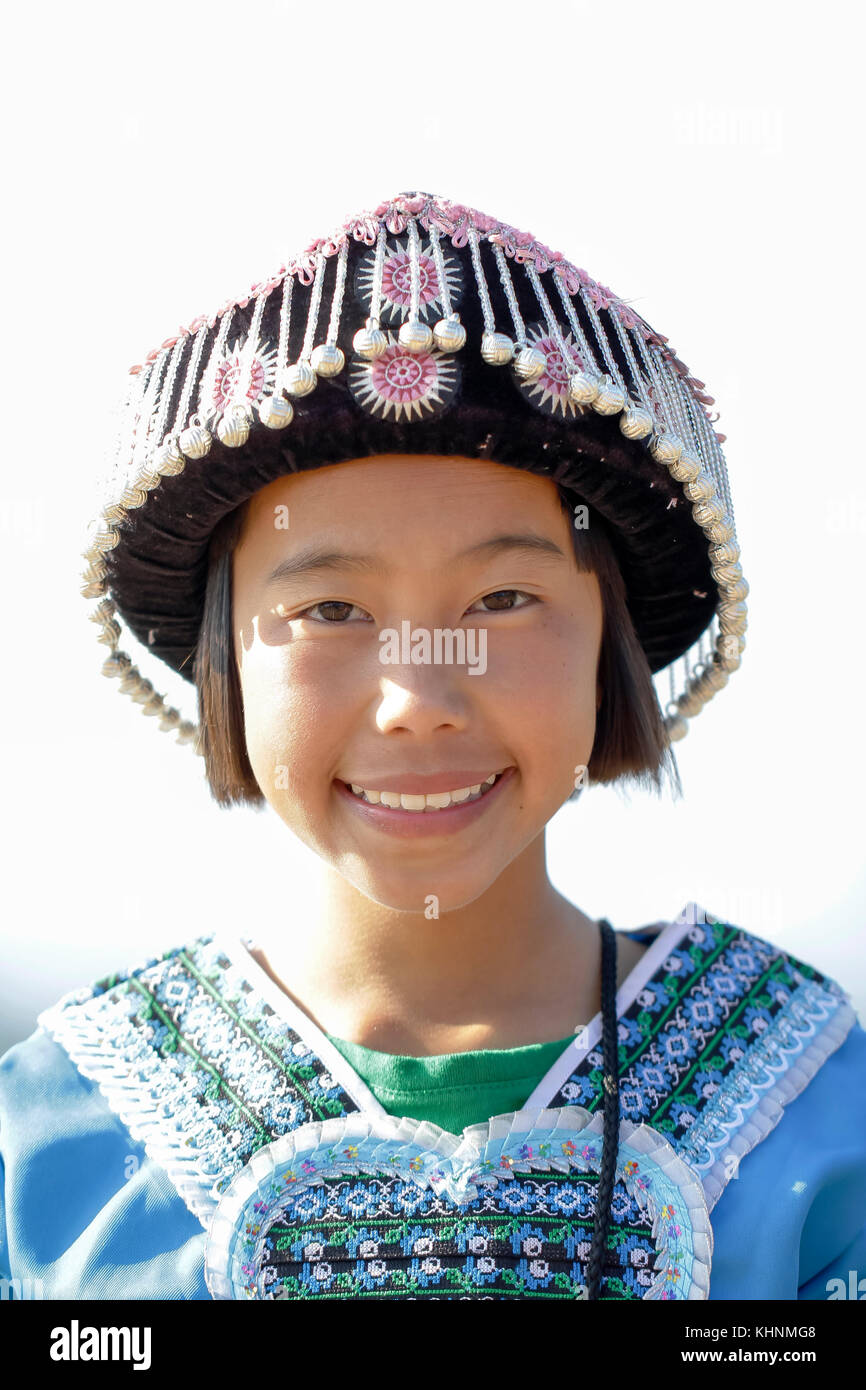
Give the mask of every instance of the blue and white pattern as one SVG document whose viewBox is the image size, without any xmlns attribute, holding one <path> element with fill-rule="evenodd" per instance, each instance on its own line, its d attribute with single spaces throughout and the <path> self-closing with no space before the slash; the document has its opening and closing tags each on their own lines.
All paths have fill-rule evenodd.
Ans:
<svg viewBox="0 0 866 1390">
<path fill-rule="evenodd" d="M 274 1146 L 330 1125 L 383 1126 L 393 1149 L 392 1123 L 418 1137 L 417 1121 L 390 1117 L 327 1037 L 267 976 L 241 940 L 204 938 L 66 998 L 39 1019 L 163 1170 L 206 1230 L 210 1228 L 230 1187 L 239 1174 L 273 1165 Z M 773 1130 L 786 1106 L 845 1039 L 856 1020 L 850 1002 L 838 985 L 764 940 L 722 922 L 695 921 L 687 908 L 678 920 L 656 929 L 655 938 L 617 995 L 622 1144 L 634 1128 L 653 1137 L 698 1183 L 710 1212 L 743 1157 Z M 542 1111 L 569 1123 L 600 1124 L 602 1095 L 601 1019 L 598 1014 L 553 1065 L 519 1112 L 491 1119 L 489 1134 L 479 1139 L 477 1125 L 456 1137 L 429 1125 L 426 1168 L 451 1158 L 458 1145 L 475 1142 L 480 1164 L 491 1159 L 502 1130 Z M 615 1188 L 609 1256 L 620 1261 L 619 1273 L 609 1270 L 609 1281 L 622 1297 L 650 1296 L 646 1263 L 655 1247 L 638 1214 L 628 1220 L 618 1206 L 631 1200 L 624 1178 Z M 484 1215 L 495 1224 L 507 1212 L 509 1189 L 522 1205 L 510 1217 L 539 1222 L 550 1195 L 530 1164 L 522 1187 L 499 1183 L 494 1204 Z M 569 1173 L 557 1189 L 556 1202 L 565 1200 L 567 1181 L 575 1213 L 592 1200 L 592 1173 Z M 428 1181 L 427 1199 L 460 1204 L 465 1173 L 451 1174 L 456 1186 Z M 513 1281 L 522 1255 L 513 1249 L 499 1273 Z M 382 1211 L 408 1200 L 409 1189 L 392 1188 Z M 580 1255 L 555 1277 L 580 1281 Z M 681 1196 L 667 1220 L 684 1231 Z M 352 1190 L 362 1205 L 372 1199 L 363 1182 Z M 441 1224 L 456 1216 L 441 1206 L 435 1219 Z M 556 1260 L 564 1261 L 567 1242 L 556 1246 Z M 393 1165 L 379 1172 L 397 1180 Z M 465 1236 L 466 1212 L 457 1221 Z"/>
</svg>

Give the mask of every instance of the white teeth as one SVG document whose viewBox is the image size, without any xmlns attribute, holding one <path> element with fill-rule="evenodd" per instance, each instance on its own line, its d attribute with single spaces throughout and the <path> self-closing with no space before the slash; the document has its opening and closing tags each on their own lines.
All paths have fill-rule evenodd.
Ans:
<svg viewBox="0 0 866 1390">
<path fill-rule="evenodd" d="M 421 813 L 446 808 L 451 805 L 479 798 L 497 779 L 502 774 L 492 774 L 482 783 L 446 792 L 427 795 L 412 794 L 373 790 L 367 790 L 356 784 L 350 784 L 352 792 L 361 799 L 373 804 L 381 804 L 394 809 L 398 808 Z"/>
</svg>

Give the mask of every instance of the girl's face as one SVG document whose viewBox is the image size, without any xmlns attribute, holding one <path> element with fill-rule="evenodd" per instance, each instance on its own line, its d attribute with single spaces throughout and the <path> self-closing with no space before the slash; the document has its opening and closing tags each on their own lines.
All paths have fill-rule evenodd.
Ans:
<svg viewBox="0 0 866 1390">
<path fill-rule="evenodd" d="M 575 769 L 589 763 L 600 696 L 597 680 L 603 613 L 597 578 L 576 569 L 568 520 L 553 481 L 493 462 L 441 456 L 380 455 L 280 478 L 254 495 L 233 560 L 234 631 L 249 758 L 262 793 L 291 831 L 366 896 L 399 911 L 424 911 L 433 893 L 442 912 L 473 902 L 532 843 L 575 787 Z M 478 801 L 419 811 L 360 802 L 349 784 L 374 792 L 437 793 L 477 784 L 508 770 Z"/>
</svg>

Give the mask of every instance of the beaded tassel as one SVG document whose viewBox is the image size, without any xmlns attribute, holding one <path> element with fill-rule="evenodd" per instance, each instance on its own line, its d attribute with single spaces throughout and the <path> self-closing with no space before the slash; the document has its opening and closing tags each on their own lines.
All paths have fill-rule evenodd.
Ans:
<svg viewBox="0 0 866 1390">
<path fill-rule="evenodd" d="M 625 408 L 627 401 L 627 390 L 618 366 L 611 352 L 607 336 L 602 325 L 592 296 L 582 287 L 579 297 L 591 324 L 602 355 L 605 369 L 600 375 L 598 393 L 592 403 L 594 409 L 601 414 L 609 415 L 618 414 Z"/>
<path fill-rule="evenodd" d="M 253 365 L 257 354 L 262 320 L 269 291 L 265 291 L 257 297 L 250 327 L 243 347 L 239 353 L 237 378 L 228 401 L 216 426 L 216 436 L 225 447 L 238 448 L 247 442 L 253 418 L 250 397 L 252 382 Z"/>
<path fill-rule="evenodd" d="M 181 472 L 185 464 L 185 457 L 180 445 L 180 436 L 186 424 L 194 385 L 198 377 L 199 368 L 208 332 L 207 325 L 203 323 L 199 328 L 194 339 L 181 390 L 181 394 L 170 436 L 161 447 L 158 456 L 159 471 L 164 474 L 175 474 Z"/>
<path fill-rule="evenodd" d="M 432 327 L 420 319 L 420 279 L 419 256 L 419 236 L 416 219 L 410 218 L 408 224 L 410 281 L 410 303 L 408 319 L 401 324 L 398 335 L 399 344 L 411 353 L 428 352 L 433 345 L 434 338 Z"/>
<path fill-rule="evenodd" d="M 466 331 L 461 322 L 459 315 L 453 310 L 450 287 L 448 281 L 438 228 L 432 223 L 430 229 L 430 237 L 443 311 L 443 317 L 434 325 L 433 334 L 435 345 L 439 351 L 447 353 L 457 352 L 464 347 L 466 340 Z"/>
<path fill-rule="evenodd" d="M 382 225 L 378 228 L 371 298 L 370 313 L 365 326 L 356 333 L 353 339 L 353 349 L 358 356 L 369 361 L 374 360 L 382 355 L 388 346 L 388 340 L 380 325 L 383 272 L 387 239 L 386 228 Z"/>
<path fill-rule="evenodd" d="M 342 350 L 337 344 L 344 294 L 348 252 L 348 242 L 344 241 L 338 257 L 335 288 L 332 304 L 326 342 L 312 350 L 311 364 L 318 377 L 332 377 L 338 375 L 345 367 L 345 356 Z"/>
<path fill-rule="evenodd" d="M 501 247 L 493 242 L 492 247 L 513 325 L 515 338 L 515 353 L 512 365 L 516 376 L 523 382 L 534 382 L 542 375 L 547 364 L 546 356 L 536 348 L 528 345 L 525 325 L 519 307 L 507 259 Z"/>
<path fill-rule="evenodd" d="M 259 418 L 263 425 L 271 429 L 282 429 L 290 423 L 294 415 L 294 408 L 284 393 L 284 381 L 288 366 L 288 349 L 293 289 L 295 281 L 293 273 L 288 269 L 283 280 L 280 313 L 278 346 L 275 368 L 275 380 L 273 394 L 265 394 L 257 406 Z"/>
<path fill-rule="evenodd" d="M 320 308 L 325 267 L 325 258 L 320 251 L 316 259 L 316 270 L 311 294 L 303 343 L 298 362 L 288 367 L 284 375 L 284 389 L 291 395 L 297 397 L 305 396 L 315 389 L 317 382 L 317 374 L 311 363 L 313 344 Z"/>
<path fill-rule="evenodd" d="M 484 327 L 481 348 L 482 359 L 489 365 L 494 366 L 506 365 L 512 361 L 514 354 L 514 343 L 508 335 L 497 331 L 489 290 L 481 261 L 478 232 L 473 226 L 468 229 L 468 237 L 473 268 L 483 315 Z"/>
</svg>

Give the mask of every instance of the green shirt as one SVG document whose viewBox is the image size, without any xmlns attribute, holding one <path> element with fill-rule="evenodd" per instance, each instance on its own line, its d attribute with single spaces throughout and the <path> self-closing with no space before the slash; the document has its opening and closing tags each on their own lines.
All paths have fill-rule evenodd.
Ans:
<svg viewBox="0 0 866 1390">
<path fill-rule="evenodd" d="M 573 1033 L 559 1040 L 525 1045 L 510 1049 L 491 1049 L 417 1057 L 387 1054 L 328 1034 L 330 1040 L 389 1114 L 428 1120 L 457 1135 L 468 1125 L 486 1122 L 493 1115 L 519 1110 L 574 1037 Z"/>
</svg>

